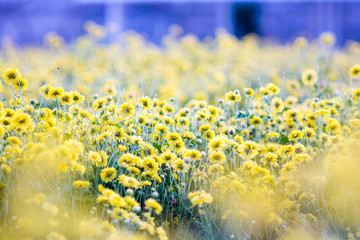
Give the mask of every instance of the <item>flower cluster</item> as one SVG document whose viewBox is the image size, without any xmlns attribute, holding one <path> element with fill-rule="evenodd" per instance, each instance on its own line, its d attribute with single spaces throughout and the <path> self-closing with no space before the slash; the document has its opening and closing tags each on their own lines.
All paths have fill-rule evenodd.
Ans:
<svg viewBox="0 0 360 240">
<path fill-rule="evenodd" d="M 298 39 L 293 46 L 280 48 L 260 47 L 254 38 L 238 41 L 226 34 L 221 34 L 214 40 L 215 46 L 202 43 L 191 37 L 183 37 L 180 42 L 169 38 L 165 49 L 150 48 L 133 35 L 119 64 L 99 46 L 96 53 L 99 58 L 72 59 L 70 65 L 81 70 L 79 84 L 87 82 L 89 87 L 96 78 L 103 79 L 103 71 L 128 79 L 130 88 L 134 73 L 151 69 L 155 78 L 175 79 L 177 88 L 187 90 L 185 75 L 193 80 L 201 76 L 203 90 L 183 97 L 175 91 L 151 90 L 148 96 L 129 94 L 107 82 L 103 90 L 91 96 L 82 89 L 78 91 L 63 89 L 71 86 L 71 67 L 68 71 L 67 82 L 50 83 L 45 81 L 36 93 L 27 90 L 28 84 L 19 69 L 5 68 L 3 75 L 5 95 L 13 93 L 8 100 L 3 98 L 0 107 L 0 139 L 2 144 L 0 163 L 0 206 L 1 230 L 8 239 L 162 239 L 180 237 L 206 239 L 264 239 L 290 238 L 301 229 L 314 235 L 308 236 L 316 239 L 339 236 L 358 237 L 360 182 L 359 176 L 360 122 L 360 68 L 358 64 L 341 68 L 355 58 L 351 53 L 342 53 L 327 62 L 318 61 L 319 67 L 298 68 L 289 64 L 286 58 L 273 62 L 278 67 L 288 68 L 293 77 L 279 76 L 265 67 L 261 75 L 267 77 L 253 85 L 253 81 L 233 80 L 237 76 L 256 76 L 256 66 L 246 65 L 237 55 L 236 47 L 258 54 L 258 59 L 264 59 L 269 54 L 280 55 L 311 46 L 303 39 Z M 93 38 L 103 38 L 105 29 L 91 23 L 85 28 Z M 57 51 L 65 44 L 55 33 L 45 39 Z M 321 36 L 319 47 L 329 50 L 334 40 L 329 34 Z M 96 69 L 90 73 L 83 69 L 88 62 L 91 66 L 101 63 L 102 70 Z M 313 55 L 311 49 L 302 59 L 311 65 Z M 86 37 L 78 42 L 80 50 L 89 43 Z M 359 51 L 360 46 L 352 42 L 351 51 Z M 349 81 L 334 80 L 343 73 Z M 114 53 L 120 52 L 116 45 L 110 45 Z M 211 89 L 214 82 L 220 87 Z M 146 89 L 137 87 L 134 92 Z M 64 62 L 71 61 L 65 57 Z"/>
</svg>

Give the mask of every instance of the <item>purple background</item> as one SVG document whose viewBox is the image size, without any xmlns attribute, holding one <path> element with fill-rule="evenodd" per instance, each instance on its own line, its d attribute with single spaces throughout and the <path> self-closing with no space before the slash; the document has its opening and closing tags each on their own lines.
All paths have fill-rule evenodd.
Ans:
<svg viewBox="0 0 360 240">
<path fill-rule="evenodd" d="M 185 33 L 194 33 L 200 37 L 213 36 L 216 28 L 221 27 L 225 28 L 231 33 L 241 36 L 249 32 L 254 32 L 261 36 L 273 37 L 281 41 L 292 40 L 295 36 L 304 35 L 311 39 L 316 37 L 323 31 L 333 31 L 337 36 L 337 43 L 341 44 L 350 39 L 360 41 L 360 26 L 359 21 L 360 1 L 226 1 L 222 0 L 216 1 L 207 1 L 203 0 L 193 1 L 164 1 L 150 1 L 84 0 L 0 0 L 0 37 L 9 37 L 19 45 L 30 44 L 41 44 L 45 33 L 56 30 L 68 42 L 73 40 L 84 32 L 83 25 L 85 21 L 92 20 L 100 24 L 104 24 L 108 22 L 114 22 L 118 24 L 121 31 L 131 29 L 142 33 L 149 40 L 159 44 L 161 37 L 167 32 L 169 25 L 178 24 L 183 27 Z"/>
</svg>

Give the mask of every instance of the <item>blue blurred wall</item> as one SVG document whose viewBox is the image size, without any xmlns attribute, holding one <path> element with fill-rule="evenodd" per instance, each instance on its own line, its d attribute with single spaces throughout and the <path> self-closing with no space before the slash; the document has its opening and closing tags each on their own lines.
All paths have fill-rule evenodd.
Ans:
<svg viewBox="0 0 360 240">
<path fill-rule="evenodd" d="M 135 30 L 143 34 L 149 40 L 159 44 L 161 37 L 167 32 L 169 25 L 178 24 L 182 26 L 185 33 L 194 33 L 200 37 L 213 36 L 216 29 L 222 27 L 240 37 L 249 32 L 254 32 L 261 36 L 273 37 L 281 41 L 288 41 L 299 35 L 304 35 L 311 39 L 317 37 L 321 32 L 332 31 L 337 35 L 338 43 L 342 44 L 349 39 L 360 41 L 360 30 L 358 16 L 360 5 L 360 1 L 220 1 L 197 1 L 193 2 L 161 1 L 142 1 L 88 0 L 0 0 L 0 37 L 11 37 L 18 45 L 31 44 L 41 44 L 44 34 L 50 31 L 56 31 L 69 42 L 84 32 L 83 23 L 88 20 L 92 20 L 100 24 L 105 24 L 109 22 L 116 22 L 121 30 Z"/>
</svg>

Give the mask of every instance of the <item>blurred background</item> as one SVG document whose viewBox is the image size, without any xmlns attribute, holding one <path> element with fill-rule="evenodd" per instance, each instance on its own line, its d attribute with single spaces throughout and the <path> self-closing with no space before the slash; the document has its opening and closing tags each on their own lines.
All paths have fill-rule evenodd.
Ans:
<svg viewBox="0 0 360 240">
<path fill-rule="evenodd" d="M 222 28 L 239 37 L 249 33 L 255 33 L 260 36 L 272 38 L 280 42 L 292 41 L 296 36 L 304 36 L 310 39 L 317 38 L 323 31 L 331 31 L 337 35 L 337 45 L 343 45 L 348 39 L 360 41 L 360 26 L 358 18 L 360 10 L 360 2 L 343 0 L 333 1 L 310 1 L 292 0 L 288 1 L 270 0 L 257 1 L 197 0 L 102 0 L 0 0 L 0 39 L 12 39 L 17 45 L 41 44 L 46 33 L 53 31 L 64 37 L 67 43 L 73 41 L 84 32 L 83 26 L 86 21 L 91 20 L 98 24 L 111 26 L 114 34 L 127 30 L 134 30 L 140 33 L 149 41 L 159 44 L 163 35 L 168 32 L 169 26 L 176 24 L 181 25 L 185 33 L 195 34 L 201 39 L 207 36 L 214 36 L 217 28 Z"/>
</svg>

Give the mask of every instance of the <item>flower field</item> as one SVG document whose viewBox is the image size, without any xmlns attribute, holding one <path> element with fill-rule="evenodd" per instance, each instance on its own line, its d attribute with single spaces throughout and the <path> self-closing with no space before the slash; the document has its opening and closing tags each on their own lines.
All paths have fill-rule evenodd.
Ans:
<svg viewBox="0 0 360 240">
<path fill-rule="evenodd" d="M 165 36 L 161 47 L 153 45 L 134 32 L 125 33 L 115 42 L 107 43 L 107 29 L 89 22 L 85 27 L 88 33 L 69 45 L 57 34 L 51 33 L 44 37 L 44 46 L 16 47 L 7 42 L 0 52 L 0 68 L 2 72 L 0 115 L 0 239 L 43 239 L 50 240 L 83 239 L 289 239 L 360 239 L 360 64 L 360 43 L 350 42 L 343 48 L 335 47 L 336 38 L 330 33 L 324 33 L 315 41 L 310 42 L 301 37 L 286 45 L 248 35 L 240 40 L 222 31 L 202 41 L 191 35 L 179 36 L 180 29 L 175 27 Z"/>
</svg>

